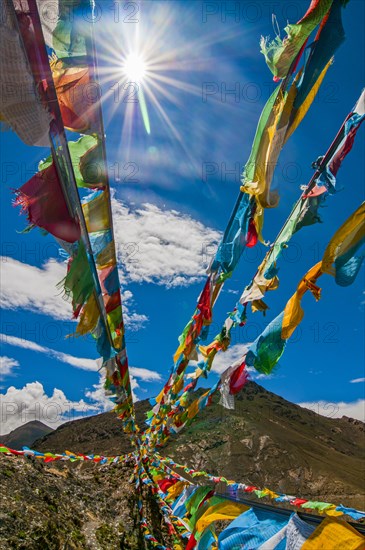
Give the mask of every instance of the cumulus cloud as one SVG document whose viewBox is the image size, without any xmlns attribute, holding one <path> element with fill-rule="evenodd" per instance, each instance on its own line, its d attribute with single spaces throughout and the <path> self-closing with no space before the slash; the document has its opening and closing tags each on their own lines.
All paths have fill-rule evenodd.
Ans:
<svg viewBox="0 0 365 550">
<path fill-rule="evenodd" d="M 56 429 L 62 423 L 72 420 L 76 420 L 83 417 L 108 411 L 113 409 L 114 404 L 105 394 L 104 386 L 105 380 L 105 373 L 103 369 L 99 375 L 99 380 L 91 389 L 85 391 L 85 398 L 78 401 L 73 401 L 67 398 L 64 392 L 60 389 L 54 388 L 52 395 L 47 395 L 42 384 L 37 381 L 29 383 L 22 388 L 9 387 L 5 393 L 0 393 L 0 434 L 5 434 L 24 424 L 33 420 L 38 420 Z M 134 391 L 140 388 L 140 382 L 161 381 L 161 376 L 156 372 L 144 368 L 130 367 L 131 383 L 134 401 L 139 401 Z"/>
<path fill-rule="evenodd" d="M 63 296 L 63 292 L 56 286 L 64 279 L 66 272 L 66 263 L 49 260 L 40 268 L 19 261 L 9 257 L 1 256 L 0 260 L 1 264 L 1 289 L 0 306 L 5 309 L 24 309 L 38 313 L 42 313 L 58 320 L 72 320 L 72 311 L 71 304 Z M 134 305 L 133 294 L 127 290 L 122 293 L 124 320 L 129 329 L 137 330 L 148 320 L 146 316 L 133 311 Z"/>
<path fill-rule="evenodd" d="M 220 238 L 220 233 L 212 228 L 207 227 L 198 221 L 175 210 L 163 210 L 153 204 L 143 204 L 140 208 L 132 209 L 120 201 L 113 199 L 112 203 L 118 258 L 122 267 L 123 277 L 130 282 L 149 282 L 170 287 L 185 286 L 199 281 L 202 277 L 216 245 Z"/>
<path fill-rule="evenodd" d="M 21 262 L 12 258 L 4 256 L 0 258 L 1 262 L 2 290 L 0 301 L 1 307 L 7 309 L 16 309 L 20 308 L 30 310 L 38 313 L 41 312 L 54 318 L 62 320 L 70 319 L 72 315 L 70 304 L 65 301 L 62 297 L 62 292 L 57 289 L 57 284 L 65 277 L 66 267 L 64 263 L 49 260 L 40 268 Z"/>
<path fill-rule="evenodd" d="M 1 356 L 0 359 L 0 377 L 12 375 L 15 368 L 19 366 L 19 362 L 16 360 L 12 358 L 10 358 L 6 356 Z"/>
<path fill-rule="evenodd" d="M 12 386 L 7 389 L 6 393 L 0 395 L 0 400 L 1 434 L 5 434 L 30 421 L 38 420 L 54 428 L 58 427 L 62 423 L 77 417 L 94 413 L 101 412 L 101 406 L 97 403 L 87 403 L 82 399 L 78 401 L 73 401 L 67 398 L 62 390 L 55 388 L 50 396 L 46 394 L 43 386 L 40 382 L 36 381 L 27 384 L 22 388 L 19 389 Z"/>
<path fill-rule="evenodd" d="M 365 399 L 359 399 L 352 402 L 329 402 L 323 401 L 298 403 L 299 406 L 312 410 L 318 414 L 332 418 L 340 418 L 344 416 L 357 419 L 365 422 Z"/>
<path fill-rule="evenodd" d="M 222 374 L 227 368 L 231 366 L 245 355 L 250 344 L 237 344 L 230 347 L 224 352 L 219 352 L 215 357 L 212 368 L 212 371 L 218 374 Z"/>
</svg>

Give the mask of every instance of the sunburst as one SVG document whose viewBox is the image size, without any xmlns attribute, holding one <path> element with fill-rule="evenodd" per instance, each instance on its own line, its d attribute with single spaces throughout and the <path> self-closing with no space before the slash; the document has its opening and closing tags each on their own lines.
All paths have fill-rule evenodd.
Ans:
<svg viewBox="0 0 365 550">
<path fill-rule="evenodd" d="M 139 21 L 134 24 L 118 23 L 118 33 L 114 21 L 104 26 L 96 37 L 100 64 L 99 73 L 103 93 L 102 100 L 108 102 L 106 118 L 111 118 L 123 110 L 123 124 L 121 132 L 121 145 L 124 157 L 128 158 L 134 134 L 134 127 L 136 120 L 136 109 L 140 112 L 146 133 L 153 134 L 156 129 L 151 127 L 149 112 L 153 110 L 157 117 L 152 118 L 155 125 L 157 119 L 162 127 L 166 129 L 172 140 L 182 148 L 195 170 L 199 172 L 200 168 L 189 147 L 182 137 L 179 129 L 169 116 L 164 102 L 166 101 L 181 109 L 187 107 L 184 95 L 189 94 L 201 97 L 202 91 L 201 87 L 185 80 L 189 74 L 211 70 L 212 60 L 207 53 L 211 45 L 227 40 L 239 32 L 225 32 L 217 36 L 217 32 L 208 33 L 188 41 L 180 34 L 181 28 L 180 15 L 170 3 L 162 3 L 140 4 Z M 188 12 L 185 11 L 187 25 L 189 21 Z M 110 101 L 111 96 L 115 101 Z"/>
</svg>

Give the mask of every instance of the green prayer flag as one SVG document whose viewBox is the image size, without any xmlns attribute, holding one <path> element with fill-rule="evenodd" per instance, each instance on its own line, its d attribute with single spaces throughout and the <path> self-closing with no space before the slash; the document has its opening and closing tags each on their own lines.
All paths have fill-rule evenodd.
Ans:
<svg viewBox="0 0 365 550">
<path fill-rule="evenodd" d="M 64 280 L 59 284 L 63 284 L 65 292 L 67 296 L 72 296 L 74 311 L 80 306 L 82 306 L 89 298 L 95 287 L 93 277 L 83 242 L 80 239 L 77 254 L 72 259 L 70 268 Z"/>
</svg>

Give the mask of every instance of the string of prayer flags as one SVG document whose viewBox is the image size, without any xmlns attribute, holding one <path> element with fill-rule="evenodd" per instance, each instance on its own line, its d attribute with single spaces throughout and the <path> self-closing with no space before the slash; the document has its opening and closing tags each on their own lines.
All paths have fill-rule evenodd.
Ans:
<svg viewBox="0 0 365 550">
<path fill-rule="evenodd" d="M 299 284 L 297 291 L 288 302 L 285 310 L 272 321 L 258 338 L 247 349 L 237 363 L 227 369 L 221 376 L 220 380 L 212 389 L 193 401 L 190 405 L 186 405 L 182 398 L 176 401 L 174 412 L 165 423 L 163 435 L 158 440 L 161 445 L 170 431 L 178 431 L 196 416 L 199 411 L 209 405 L 213 394 L 219 389 L 221 393 L 221 404 L 227 408 L 234 408 L 234 393 L 245 385 L 247 378 L 247 372 L 246 367 L 253 367 L 259 372 L 267 375 L 271 373 L 285 350 L 286 342 L 301 320 L 304 314 L 300 304 L 303 294 L 309 290 L 319 299 L 321 290 L 314 284 L 322 272 L 322 264 L 323 260 L 328 272 L 336 276 L 336 261 L 341 263 L 339 269 L 350 265 L 352 282 L 356 276 L 365 255 L 356 256 L 355 254 L 359 248 L 365 241 L 365 202 L 354 213 L 339 229 L 331 240 L 324 254 L 322 261 L 311 269 Z M 355 271 L 353 270 L 351 260 L 357 258 Z M 341 257 L 346 259 L 341 262 Z M 196 376 L 201 376 L 200 371 Z"/>
<path fill-rule="evenodd" d="M 42 460 L 46 463 L 57 461 L 68 461 L 72 462 L 79 461 L 90 461 L 100 465 L 121 463 L 126 464 L 132 461 L 132 455 L 131 453 L 124 455 L 107 456 L 96 454 L 87 454 L 75 453 L 68 451 L 61 453 L 41 452 L 33 450 L 26 446 L 21 449 L 23 450 L 15 450 L 3 445 L 0 445 L 0 453 L 9 456 L 33 457 L 37 459 Z"/>
<path fill-rule="evenodd" d="M 283 85 L 275 90 L 264 109 L 259 123 L 250 157 L 244 169 L 241 190 L 255 197 L 257 204 L 255 212 L 255 226 L 262 241 L 263 209 L 276 206 L 278 201 L 278 194 L 270 190 L 273 174 L 281 148 L 303 119 L 315 97 L 331 63 L 333 53 L 337 49 L 344 39 L 341 17 L 341 0 L 335 0 L 334 4 L 314 42 L 309 46 L 303 69 L 299 71 L 290 87 L 287 88 Z M 291 70 L 295 71 L 296 66 Z"/>
<path fill-rule="evenodd" d="M 335 0 L 331 9 L 313 44 L 309 45 L 303 69 L 299 71 L 289 89 L 277 88 L 272 95 L 265 107 L 258 126 L 251 154 L 243 173 L 241 190 L 255 197 L 257 204 L 255 215 L 255 223 L 257 227 L 262 227 L 263 209 L 276 206 L 279 198 L 277 193 L 270 190 L 274 171 L 280 150 L 305 116 L 317 93 L 331 62 L 334 51 L 340 46 L 344 39 L 344 35 L 341 18 L 341 0 Z"/>
<path fill-rule="evenodd" d="M 155 453 L 154 457 L 158 463 L 160 468 L 167 468 L 166 472 L 184 471 L 189 477 L 196 478 L 202 477 L 207 479 L 213 485 L 197 487 L 187 496 L 195 506 L 187 505 L 188 500 L 184 499 L 184 507 L 189 514 L 193 508 L 193 513 L 195 513 L 199 506 L 214 487 L 216 485 L 223 483 L 227 485 L 227 490 L 233 490 L 235 494 L 252 494 L 259 498 L 267 498 L 279 502 L 285 502 L 297 507 L 305 509 L 312 509 L 323 515 L 331 515 L 334 509 L 340 515 L 347 515 L 355 519 L 365 518 L 365 512 L 360 511 L 340 505 L 338 506 L 330 503 L 324 502 L 311 501 L 291 495 L 287 495 L 282 493 L 273 491 L 267 488 L 261 489 L 254 486 L 236 482 L 222 477 L 214 476 L 204 471 L 198 471 L 181 464 L 176 463 L 173 459 L 165 457 Z"/>
<path fill-rule="evenodd" d="M 87 187 L 104 189 L 98 203 L 100 208 L 95 210 L 95 203 L 85 206 L 86 215 L 92 215 L 96 220 L 88 220 L 92 229 L 101 229 L 95 239 L 99 245 L 98 256 L 102 262 L 116 265 L 116 259 L 109 213 L 109 202 L 110 198 L 102 143 L 104 134 L 100 132 L 91 136 L 83 136 L 69 148 L 65 137 L 62 118 L 54 89 L 54 83 L 46 53 L 36 5 L 33 0 L 25 0 L 16 13 L 19 22 L 26 20 L 33 29 L 35 39 L 31 44 L 27 29 L 20 25 L 22 38 L 26 46 L 26 53 L 29 59 L 34 78 L 40 78 L 47 86 L 48 105 L 55 119 L 50 136 L 54 154 L 40 164 L 40 173 L 18 192 L 17 202 L 27 209 L 31 224 L 36 224 L 52 233 L 70 255 L 74 264 L 65 279 L 67 293 L 73 296 L 74 314 L 77 318 L 82 310 L 81 322 L 75 333 L 84 335 L 91 329 L 103 356 L 109 358 L 112 352 L 111 345 L 118 351 L 122 342 L 122 320 L 121 299 L 117 296 L 101 297 L 93 255 L 80 206 L 80 199 L 74 184 Z M 82 16 L 82 21 L 67 20 L 67 18 L 59 26 L 57 33 L 65 24 L 68 28 L 67 34 L 69 56 L 62 59 L 69 64 L 70 71 L 77 71 L 81 53 L 76 44 L 84 43 L 82 54 L 86 63 L 93 61 L 86 48 L 91 35 L 91 26 Z M 73 7 L 79 15 L 85 15 L 85 9 L 92 9 L 89 1 L 75 1 Z M 74 243 L 80 241 L 84 247 L 84 254 L 78 244 L 80 254 L 77 259 L 74 247 L 67 246 L 67 242 Z M 94 102 L 95 108 L 92 115 L 102 117 L 97 97 Z M 70 25 L 84 36 L 85 32 L 89 36 L 83 40 L 70 30 Z M 75 272 L 80 266 L 86 269 L 78 282 Z M 111 238 L 99 239 L 101 233 L 111 233 Z M 69 212 L 76 216 L 78 221 L 73 223 Z M 49 177 L 55 173 L 58 179 L 51 182 Z M 103 301 L 107 302 L 108 312 L 103 311 Z M 64 5 L 60 7 L 61 19 L 64 15 Z M 83 116 L 89 116 L 84 106 L 82 110 Z M 97 129 L 102 128 L 100 118 L 97 122 Z M 91 168 L 96 169 L 97 175 L 93 177 Z M 69 149 L 73 152 L 74 158 L 68 156 Z M 95 305 L 100 309 L 98 317 Z M 111 327 L 105 326 L 109 319 Z M 95 299 L 89 297 L 95 292 Z M 91 293 L 91 280 L 94 288 Z M 45 17 L 43 9 L 40 16 Z"/>
<path fill-rule="evenodd" d="M 317 279 L 324 273 L 331 274 L 338 278 L 343 276 L 342 270 L 347 276 L 346 283 L 350 284 L 354 281 L 365 255 L 357 255 L 357 251 L 365 243 L 365 203 L 363 203 L 346 221 L 333 236 L 325 251 L 322 261 L 312 267 L 300 282 L 296 292 L 289 300 L 283 312 L 272 321 L 254 343 L 250 345 L 246 354 L 242 358 L 247 366 L 254 367 L 259 373 L 270 374 L 284 352 L 286 341 L 292 334 L 303 318 L 304 313 L 301 307 L 301 299 L 309 289 L 318 301 L 320 297 L 320 289 L 316 285 Z M 340 278 L 340 285 L 344 281 Z"/>
<path fill-rule="evenodd" d="M 365 117 L 365 92 L 363 91 L 353 110 L 346 119 L 334 141 L 329 149 L 330 153 L 325 162 L 320 159 L 317 169 L 318 175 L 312 178 L 306 189 L 295 205 L 289 217 L 273 243 L 260 266 L 252 282 L 245 289 L 236 307 L 239 310 L 239 304 L 243 306 L 250 302 L 254 307 L 264 296 L 267 290 L 272 290 L 278 286 L 277 271 L 277 262 L 284 248 L 286 248 L 292 236 L 303 227 L 320 221 L 318 213 L 318 208 L 324 201 L 329 192 L 334 192 L 336 175 L 345 157 L 351 150 L 356 135 Z"/>
</svg>

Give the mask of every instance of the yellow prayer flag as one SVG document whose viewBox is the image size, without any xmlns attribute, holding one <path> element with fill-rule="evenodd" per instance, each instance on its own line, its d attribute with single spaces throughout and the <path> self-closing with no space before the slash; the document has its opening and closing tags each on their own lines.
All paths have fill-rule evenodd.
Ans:
<svg viewBox="0 0 365 550">
<path fill-rule="evenodd" d="M 232 520 L 241 514 L 249 509 L 249 507 L 243 504 L 230 501 L 224 501 L 208 508 L 204 513 L 197 521 L 195 525 L 194 532 L 202 533 L 209 525 L 215 521 L 220 520 Z"/>
<path fill-rule="evenodd" d="M 283 340 L 288 339 L 302 320 L 304 315 L 304 312 L 301 306 L 301 300 L 306 291 L 309 289 L 308 283 L 315 284 L 315 283 L 322 273 L 321 268 L 323 262 L 319 262 L 311 268 L 301 280 L 294 295 L 290 298 L 285 307 L 283 320 L 281 336 Z"/>
<path fill-rule="evenodd" d="M 325 273 L 332 274 L 332 265 L 336 258 L 344 254 L 350 249 L 361 239 L 365 236 L 365 201 L 344 223 L 336 232 L 332 238 L 325 251 L 322 261 L 322 272 Z"/>
<path fill-rule="evenodd" d="M 312 534 L 302 546 L 302 550 L 364 550 L 365 546 L 365 539 L 362 535 L 346 522 L 339 520 L 330 518 L 326 518 Z"/>
<path fill-rule="evenodd" d="M 93 199 L 87 202 L 82 205 L 84 215 L 88 232 L 95 232 L 110 229 L 111 225 L 108 203 L 108 198 L 106 192 L 102 192 Z"/>
<path fill-rule="evenodd" d="M 174 499 L 181 494 L 181 493 L 187 484 L 188 486 L 188 482 L 182 481 L 178 481 L 178 482 L 171 486 L 167 491 L 168 494 L 167 499 Z"/>
<path fill-rule="evenodd" d="M 100 314 L 98 304 L 95 297 L 94 293 L 90 295 L 90 296 L 81 313 L 79 322 L 76 329 L 76 333 L 81 336 L 89 333 L 95 328 L 99 318 Z"/>
</svg>

